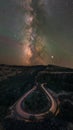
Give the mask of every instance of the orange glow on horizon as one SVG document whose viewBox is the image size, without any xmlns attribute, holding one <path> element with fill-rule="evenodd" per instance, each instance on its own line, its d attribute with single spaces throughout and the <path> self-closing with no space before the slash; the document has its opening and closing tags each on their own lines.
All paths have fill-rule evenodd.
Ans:
<svg viewBox="0 0 73 130">
<path fill-rule="evenodd" d="M 26 64 L 30 64 L 32 56 L 33 55 L 32 52 L 31 48 L 29 43 L 27 43 L 26 45 L 25 43 L 23 50 L 24 48 L 24 57 L 26 60 Z"/>
</svg>

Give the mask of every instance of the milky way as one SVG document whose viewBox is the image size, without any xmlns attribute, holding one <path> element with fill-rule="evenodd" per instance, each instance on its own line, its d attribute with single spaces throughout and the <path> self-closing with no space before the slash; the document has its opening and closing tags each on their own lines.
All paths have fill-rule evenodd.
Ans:
<svg viewBox="0 0 73 130">
<path fill-rule="evenodd" d="M 36 64 L 34 65 L 39 64 L 45 64 L 45 61 L 42 56 L 44 50 L 43 47 L 43 43 L 46 42 L 42 40 L 44 39 L 40 36 L 39 35 L 37 31 L 38 27 L 37 25 L 38 21 L 37 22 L 36 15 L 37 15 L 35 11 L 31 5 L 32 5 L 32 0 L 27 0 L 26 2 L 25 0 L 24 6 L 25 14 L 24 12 L 25 22 L 24 20 L 25 27 L 24 36 L 22 38 L 22 42 L 24 46 L 23 49 L 24 54 L 23 54 L 24 56 L 25 64 L 29 65 Z"/>
<path fill-rule="evenodd" d="M 55 64 L 63 66 L 72 67 L 73 69 L 73 1 L 71 0 L 20 0 L 11 0 L 3 1 L 5 0 L 0 0 L 0 63 L 10 64 L 25 65 L 51 64 Z M 8 39 L 9 37 L 9 40 L 5 40 Z M 14 43 L 11 42 L 14 41 Z"/>
</svg>

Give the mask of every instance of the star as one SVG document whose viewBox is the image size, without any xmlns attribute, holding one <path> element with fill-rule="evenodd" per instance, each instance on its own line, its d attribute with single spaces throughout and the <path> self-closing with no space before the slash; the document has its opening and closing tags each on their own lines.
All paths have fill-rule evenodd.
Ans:
<svg viewBox="0 0 73 130">
<path fill-rule="evenodd" d="M 51 59 L 54 59 L 54 56 L 52 54 Z"/>
</svg>

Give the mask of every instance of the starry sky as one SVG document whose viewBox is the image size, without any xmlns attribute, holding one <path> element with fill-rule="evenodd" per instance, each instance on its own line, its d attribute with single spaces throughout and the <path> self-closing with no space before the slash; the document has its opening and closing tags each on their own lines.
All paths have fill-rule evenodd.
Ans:
<svg viewBox="0 0 73 130">
<path fill-rule="evenodd" d="M 45 65 L 50 64 L 54 64 L 67 67 L 73 68 L 73 0 L 0 0 L 0 64 L 6 64 L 25 65 L 37 65 L 41 64 Z"/>
</svg>

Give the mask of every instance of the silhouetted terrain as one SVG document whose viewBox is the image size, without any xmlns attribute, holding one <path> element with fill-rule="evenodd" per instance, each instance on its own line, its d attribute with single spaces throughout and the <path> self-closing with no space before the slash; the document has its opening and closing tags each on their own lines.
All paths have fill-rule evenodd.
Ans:
<svg viewBox="0 0 73 130">
<path fill-rule="evenodd" d="M 25 66 L 16 66 L 4 65 L 0 65 L 0 120 L 2 123 L 2 124 L 6 130 L 23 130 L 23 129 L 27 130 L 31 129 L 30 130 L 34 129 L 37 130 L 73 130 L 73 73 L 73 69 L 65 68 L 57 66 L 50 65 L 46 66 L 41 66 L 43 65 L 29 67 Z M 5 119 L 5 118 L 9 112 L 9 107 L 15 103 L 23 94 L 32 88 L 35 83 L 35 82 L 42 83 L 47 83 L 46 87 L 51 89 L 51 90 L 55 92 L 60 101 L 60 110 L 59 114 L 55 117 L 53 116 L 48 118 L 42 122 L 34 123 L 25 123 L 24 121 L 20 121 L 13 119 Z M 66 73 L 67 72 L 69 73 Z"/>
</svg>

